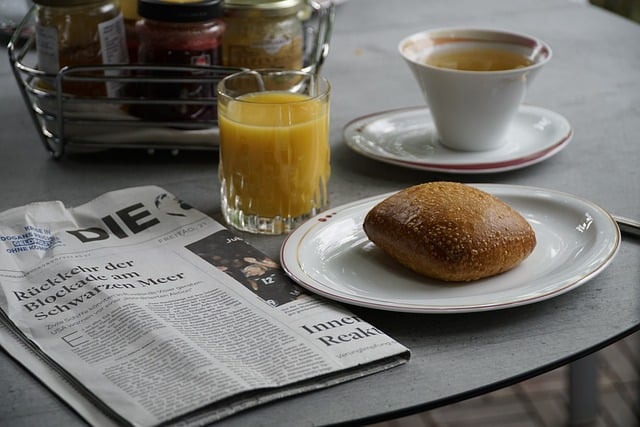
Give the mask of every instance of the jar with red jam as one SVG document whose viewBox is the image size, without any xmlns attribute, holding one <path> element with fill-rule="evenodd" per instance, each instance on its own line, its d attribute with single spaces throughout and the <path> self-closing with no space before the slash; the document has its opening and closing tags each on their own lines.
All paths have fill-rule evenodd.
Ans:
<svg viewBox="0 0 640 427">
<path fill-rule="evenodd" d="M 138 0 L 139 20 L 136 25 L 136 32 L 139 38 L 138 63 L 166 66 L 176 65 L 203 66 L 220 65 L 221 37 L 224 31 L 222 0 L 204 0 L 182 3 L 159 0 Z M 214 82 L 155 82 L 150 79 L 141 84 L 140 96 L 146 98 L 194 99 L 214 97 L 215 92 Z M 155 120 L 177 120 L 200 119 L 210 120 L 215 118 L 214 105 L 173 104 L 158 102 L 150 104 L 141 104 L 136 109 L 136 115 Z M 193 77 L 207 74 L 196 71 L 175 71 L 166 68 L 154 71 L 152 75 L 172 78 Z"/>
</svg>

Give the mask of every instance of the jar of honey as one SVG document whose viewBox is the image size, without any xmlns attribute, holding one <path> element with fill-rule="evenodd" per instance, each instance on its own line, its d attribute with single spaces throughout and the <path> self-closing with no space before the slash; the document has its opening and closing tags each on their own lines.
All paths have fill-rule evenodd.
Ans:
<svg viewBox="0 0 640 427">
<path fill-rule="evenodd" d="M 128 63 L 125 33 L 123 18 L 117 0 L 34 0 L 36 11 L 36 44 L 39 68 L 48 74 L 57 74 L 61 68 L 69 66 L 112 64 Z M 62 90 L 67 93 L 90 96 L 117 96 L 118 85 L 109 83 L 97 82 L 64 81 Z M 44 77 L 42 83 L 47 88 L 55 87 L 55 77 Z"/>
<path fill-rule="evenodd" d="M 138 0 L 138 13 L 141 19 L 136 23 L 136 32 L 138 36 L 138 63 L 143 64 L 169 66 L 176 65 L 203 66 L 220 65 L 220 56 L 221 37 L 225 29 L 222 19 L 223 11 L 222 0 L 204 0 L 189 2 L 179 2 L 160 0 Z M 166 82 L 155 83 L 149 80 L 144 86 L 142 96 L 148 98 L 192 99 L 214 97 L 215 89 L 212 82 Z M 158 120 L 211 119 L 214 115 L 213 101 L 210 106 L 187 104 L 149 104 L 136 109 L 137 115 Z M 176 77 L 198 77 L 198 71 L 174 71 L 166 69 L 153 72 L 155 76 Z"/>
</svg>

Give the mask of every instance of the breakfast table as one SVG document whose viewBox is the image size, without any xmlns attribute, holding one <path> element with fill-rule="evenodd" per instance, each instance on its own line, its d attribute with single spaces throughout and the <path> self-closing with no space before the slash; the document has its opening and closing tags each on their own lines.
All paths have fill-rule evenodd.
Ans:
<svg viewBox="0 0 640 427">
<path fill-rule="evenodd" d="M 442 181 L 509 186 L 512 192 L 534 188 L 545 189 L 596 204 L 612 214 L 640 219 L 640 79 L 640 25 L 579 0 L 484 0 L 458 0 L 443 2 L 428 0 L 348 0 L 337 4 L 330 51 L 321 73 L 331 81 L 331 178 L 329 184 L 330 210 L 358 200 L 395 191 L 423 182 Z M 412 350 L 410 361 L 399 367 L 332 387 L 262 405 L 220 421 L 220 426 L 366 424 L 417 413 L 487 393 L 580 360 L 640 329 L 640 240 L 623 232 L 617 253 L 604 267 L 567 292 L 559 292 L 531 303 L 459 312 L 415 312 L 348 303 L 348 308 Z M 554 55 L 530 87 L 524 104 L 557 114 L 570 125 L 570 133 L 542 157 L 485 167 L 434 167 L 410 161 L 394 162 L 358 151 L 346 142 L 345 127 L 364 117 L 425 107 L 421 92 L 397 50 L 398 41 L 410 34 L 430 28 L 457 26 L 499 28 L 535 35 L 550 44 Z M 0 211 L 35 201 L 61 200 L 68 206 L 80 205 L 107 191 L 141 185 L 159 185 L 222 223 L 217 172 L 218 152 L 122 150 L 70 154 L 56 160 L 43 148 L 11 71 L 6 48 L 0 54 Z M 77 426 L 86 424 L 75 412 L 5 352 L 0 353 L 0 426 Z M 278 261 L 285 236 L 268 236 L 240 233 L 245 240 Z M 402 126 L 390 130 L 402 134 Z"/>
</svg>

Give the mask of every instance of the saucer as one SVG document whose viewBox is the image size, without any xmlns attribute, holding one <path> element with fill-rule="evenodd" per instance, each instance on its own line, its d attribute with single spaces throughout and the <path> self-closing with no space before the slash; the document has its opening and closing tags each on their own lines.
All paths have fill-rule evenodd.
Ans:
<svg viewBox="0 0 640 427">
<path fill-rule="evenodd" d="M 573 130 L 568 120 L 561 115 L 550 110 L 530 105 L 521 105 L 507 132 L 505 144 L 497 149 L 486 151 L 472 152 L 449 149 L 440 143 L 430 111 L 427 107 L 411 107 L 370 114 L 351 121 L 343 129 L 344 140 L 350 148 L 364 156 L 384 162 L 415 169 L 451 173 L 488 173 L 508 171 L 525 167 L 538 163 L 558 153 L 569 143 L 573 135 Z"/>
</svg>

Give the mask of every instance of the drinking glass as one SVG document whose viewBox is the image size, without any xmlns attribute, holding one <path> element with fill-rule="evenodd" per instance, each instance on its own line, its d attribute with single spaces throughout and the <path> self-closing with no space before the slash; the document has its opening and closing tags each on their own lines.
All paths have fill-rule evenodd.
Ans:
<svg viewBox="0 0 640 427">
<path fill-rule="evenodd" d="M 217 92 L 218 114 L 220 137 L 219 168 L 222 213 L 227 223 L 240 230 L 263 234 L 280 234 L 287 233 L 308 218 L 325 209 L 328 203 L 327 188 L 330 173 L 329 106 L 330 84 L 324 77 L 296 70 L 252 70 L 235 73 L 220 81 Z"/>
</svg>

